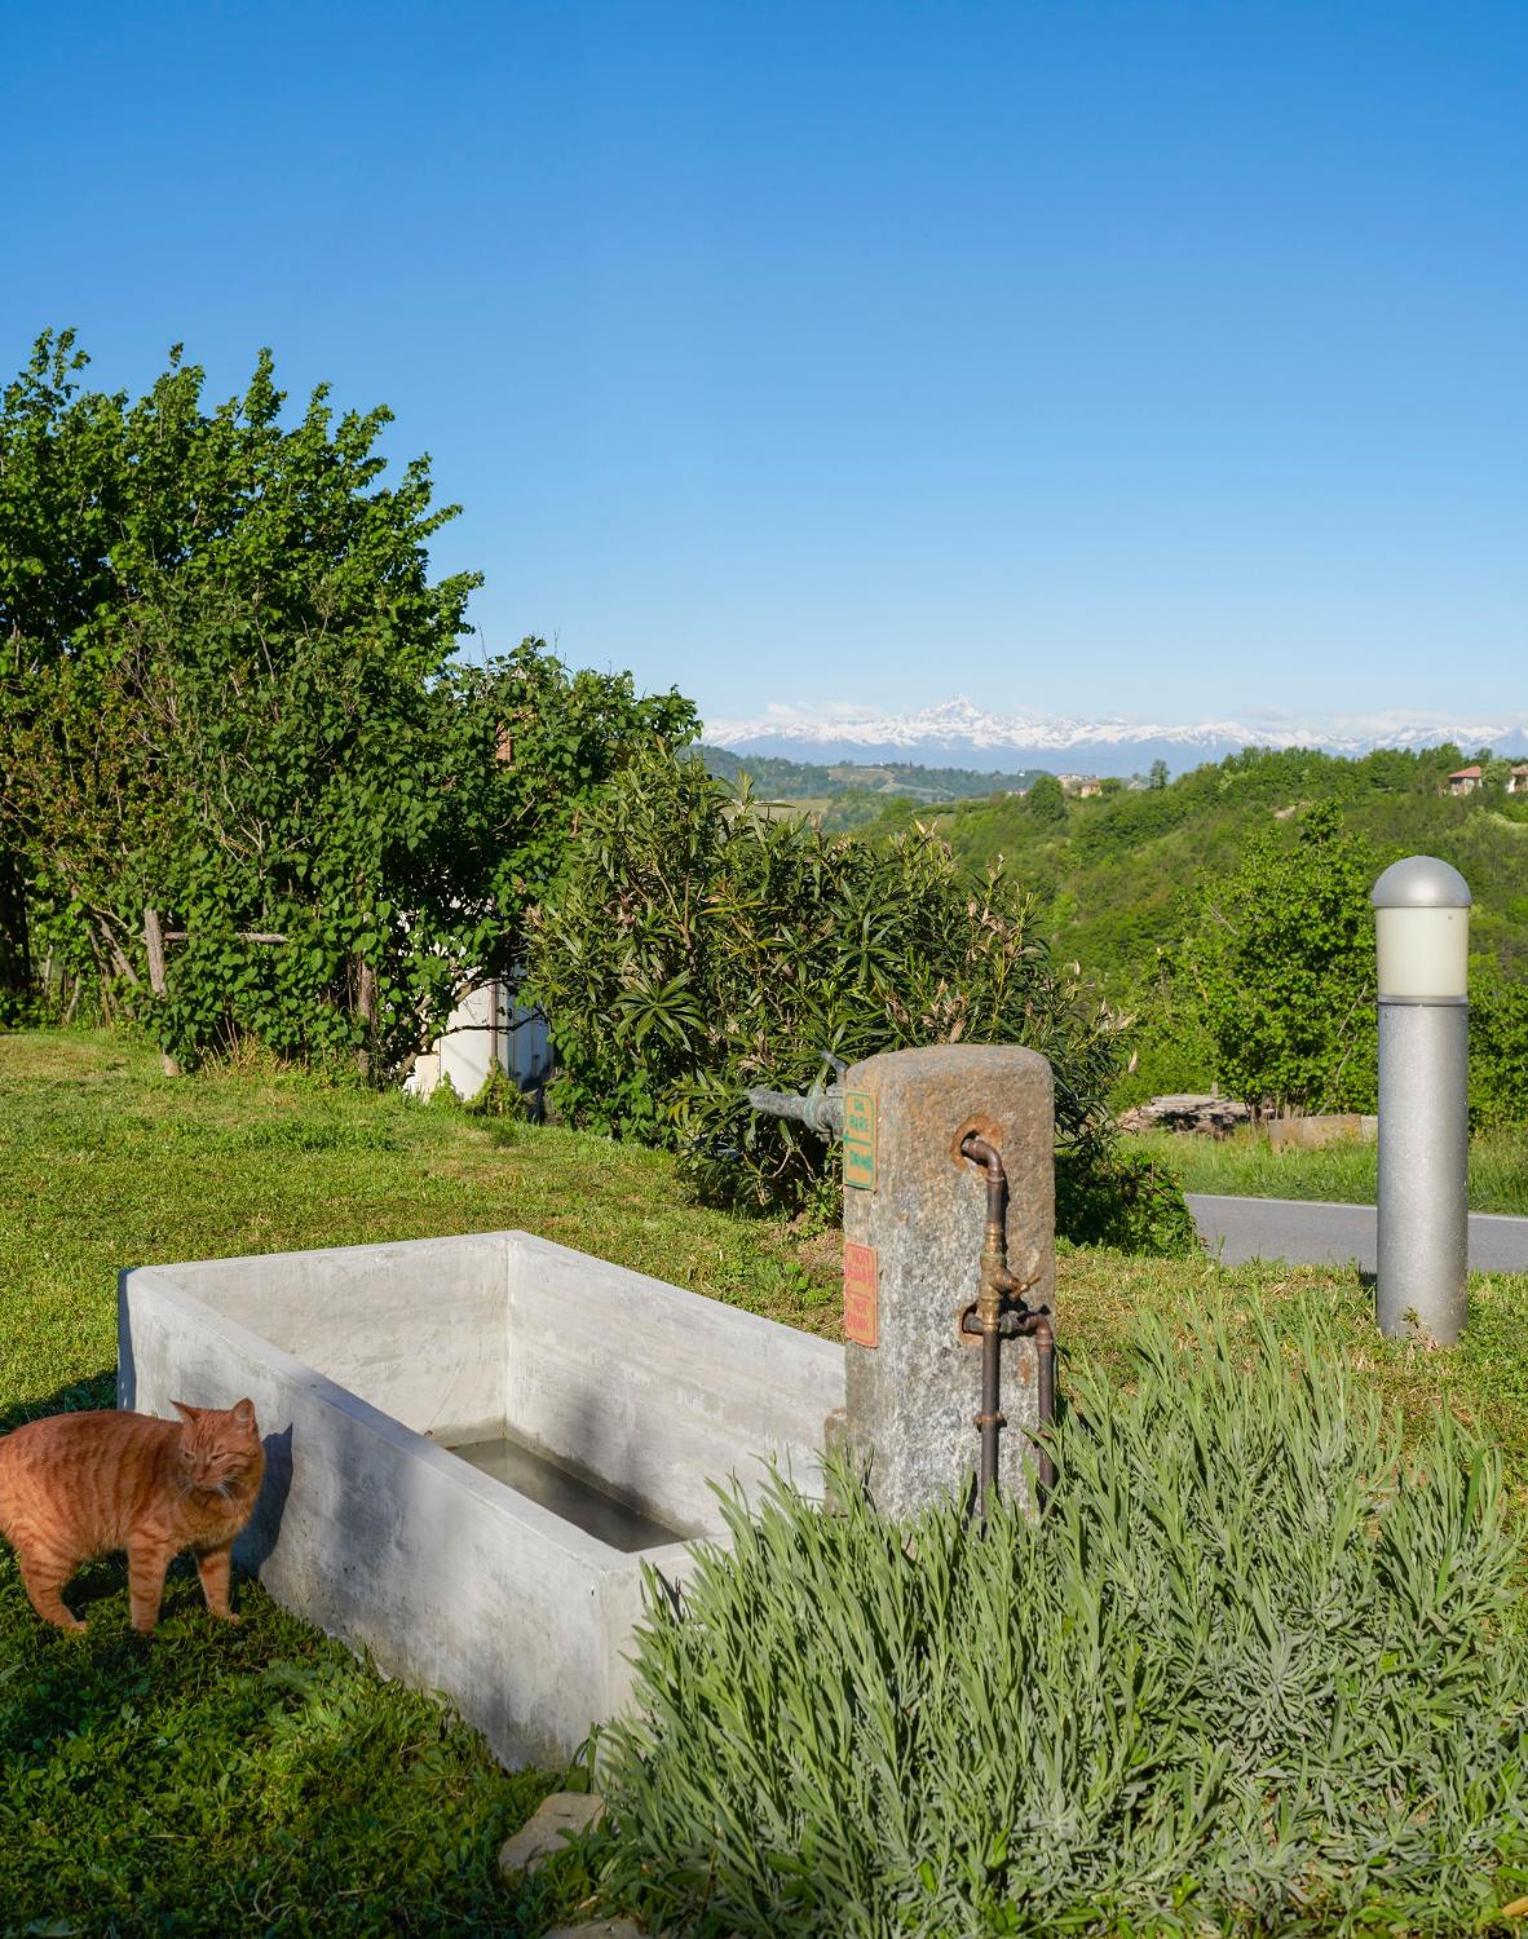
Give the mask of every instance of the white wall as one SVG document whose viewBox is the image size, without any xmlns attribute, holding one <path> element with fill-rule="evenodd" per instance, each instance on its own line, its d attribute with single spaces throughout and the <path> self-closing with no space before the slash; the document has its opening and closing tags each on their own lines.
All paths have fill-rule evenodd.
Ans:
<svg viewBox="0 0 1528 1939">
<path fill-rule="evenodd" d="M 417 1060 L 404 1089 L 426 1098 L 446 1074 L 460 1098 L 471 1099 L 482 1087 L 494 1062 L 521 1088 L 527 1088 L 550 1072 L 551 1055 L 547 1026 L 540 1013 L 514 1004 L 503 984 L 495 982 L 470 994 L 453 1012 L 444 1031 L 427 1054 Z"/>
</svg>

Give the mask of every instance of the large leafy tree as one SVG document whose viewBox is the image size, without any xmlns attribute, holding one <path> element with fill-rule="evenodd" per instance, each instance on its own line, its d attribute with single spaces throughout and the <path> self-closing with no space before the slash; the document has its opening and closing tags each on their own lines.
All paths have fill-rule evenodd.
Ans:
<svg viewBox="0 0 1528 1939">
<path fill-rule="evenodd" d="M 646 738 L 689 736 L 693 713 L 676 695 L 639 699 L 626 676 L 570 675 L 535 642 L 478 668 L 455 658 L 475 574 L 430 578 L 427 544 L 456 509 L 434 507 L 428 459 L 414 459 L 389 486 L 377 445 L 389 412 L 334 414 L 321 387 L 291 423 L 266 352 L 242 395 L 207 409 L 203 373 L 178 355 L 141 400 L 81 388 L 83 361 L 68 333 L 43 339 L 0 403 L 0 862 L 8 849 L 24 882 L 32 945 L 91 987 L 105 1007 L 149 1014 L 167 1046 L 186 1058 L 245 1033 L 288 1055 L 356 1054 L 377 1072 L 403 1066 L 461 992 L 482 976 L 514 974 L 524 947 L 523 914 L 551 874 L 562 834 L 582 801 Z M 149 999 L 145 911 L 188 939 L 173 951 L 166 995 Z"/>
<path fill-rule="evenodd" d="M 1197 1010 L 1214 1046 L 1217 1078 L 1240 1096 L 1272 1102 L 1279 1110 L 1373 1109 L 1375 1091 L 1374 944 L 1369 894 L 1378 866 L 1366 843 L 1344 831 L 1337 806 L 1325 802 L 1309 810 L 1292 844 L 1263 833 L 1250 840 L 1236 869 L 1208 884 L 1200 899 L 1197 924 L 1178 950 L 1177 978 L 1197 996 Z"/>
</svg>

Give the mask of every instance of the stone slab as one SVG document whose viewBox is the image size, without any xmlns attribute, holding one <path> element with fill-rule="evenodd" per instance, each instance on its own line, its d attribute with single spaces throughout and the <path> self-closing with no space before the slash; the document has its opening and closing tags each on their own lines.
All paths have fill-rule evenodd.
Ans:
<svg viewBox="0 0 1528 1939">
<path fill-rule="evenodd" d="M 1116 1122 L 1119 1130 L 1126 1132 L 1160 1129 L 1178 1133 L 1224 1137 L 1252 1122 L 1252 1108 L 1243 1101 L 1211 1094 L 1171 1094 L 1155 1097 L 1121 1114 Z"/>
<path fill-rule="evenodd" d="M 504 1842 L 499 1855 L 500 1871 L 508 1878 L 533 1872 L 565 1848 L 567 1842 L 596 1825 L 603 1814 L 604 1800 L 598 1793 L 557 1792 L 547 1796 L 523 1827 Z"/>
<path fill-rule="evenodd" d="M 1374 1142 L 1377 1137 L 1377 1116 L 1354 1113 L 1336 1113 L 1271 1119 L 1267 1126 L 1267 1134 L 1272 1148 L 1320 1149 L 1346 1142 Z"/>
</svg>

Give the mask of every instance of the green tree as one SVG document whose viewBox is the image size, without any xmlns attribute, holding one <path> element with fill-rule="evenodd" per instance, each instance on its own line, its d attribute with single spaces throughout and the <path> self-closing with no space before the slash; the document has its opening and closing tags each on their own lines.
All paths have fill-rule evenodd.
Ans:
<svg viewBox="0 0 1528 1939">
<path fill-rule="evenodd" d="M 242 396 L 205 408 L 202 372 L 178 354 L 141 400 L 81 389 L 82 361 L 68 334 L 44 338 L 0 405 L 0 846 L 20 859 L 33 940 L 114 1012 L 143 1014 L 183 1059 L 250 1033 L 286 1056 L 356 1057 L 376 1073 L 403 1067 L 464 989 L 481 976 L 513 973 L 524 947 L 523 914 L 551 877 L 571 817 L 638 740 L 693 732 L 693 710 L 675 695 L 639 701 L 625 676 L 569 675 L 535 643 L 477 669 L 454 658 L 476 574 L 430 579 L 426 546 L 456 508 L 433 508 L 428 460 L 414 459 L 388 487 L 376 446 L 389 412 L 333 414 L 322 387 L 290 425 L 265 352 Z M 148 908 L 189 938 L 172 952 L 167 998 L 150 1001 L 143 924 Z"/>
<path fill-rule="evenodd" d="M 1472 1124 L 1482 1127 L 1523 1123 L 1528 1120 L 1528 979 L 1508 975 L 1493 957 L 1474 956 L 1470 968 L 1470 1100 Z"/>
<path fill-rule="evenodd" d="M 1198 922 L 1179 948 L 1176 974 L 1197 994 L 1198 1009 L 1213 1046 L 1218 1081 L 1249 1100 L 1271 1100 L 1279 1110 L 1373 1109 L 1375 1092 L 1374 947 L 1369 892 L 1377 870 L 1368 845 L 1344 832 L 1338 808 L 1327 802 L 1309 811 L 1292 846 L 1265 832 L 1249 841 L 1239 867 L 1210 883 L 1200 896 Z"/>
<path fill-rule="evenodd" d="M 1028 813 L 1035 821 L 1049 825 L 1063 824 L 1068 819 L 1065 794 L 1058 779 L 1053 774 L 1045 773 L 1038 776 L 1028 791 L 1025 802 Z"/>
<path fill-rule="evenodd" d="M 1169 771 L 1165 759 L 1158 758 L 1150 765 L 1148 787 L 1153 790 L 1163 790 L 1169 785 Z"/>
</svg>

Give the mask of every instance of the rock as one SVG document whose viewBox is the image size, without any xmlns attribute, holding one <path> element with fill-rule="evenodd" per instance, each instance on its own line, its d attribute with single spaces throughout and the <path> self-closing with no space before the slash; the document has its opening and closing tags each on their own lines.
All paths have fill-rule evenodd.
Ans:
<svg viewBox="0 0 1528 1939">
<path fill-rule="evenodd" d="M 1244 1101 L 1212 1095 L 1173 1094 L 1155 1098 L 1122 1114 L 1117 1121 L 1120 1131 L 1131 1132 L 1156 1129 L 1221 1137 L 1252 1121 L 1252 1108 Z"/>
<path fill-rule="evenodd" d="M 559 1927 L 546 1935 L 546 1939 L 643 1939 L 640 1928 L 623 1916 L 570 1926 Z"/>
<path fill-rule="evenodd" d="M 523 1827 L 504 1842 L 499 1855 L 500 1871 L 507 1879 L 534 1872 L 548 1859 L 562 1850 L 566 1842 L 596 1824 L 603 1811 L 603 1799 L 599 1794 L 559 1792 L 547 1797 Z"/>
</svg>

